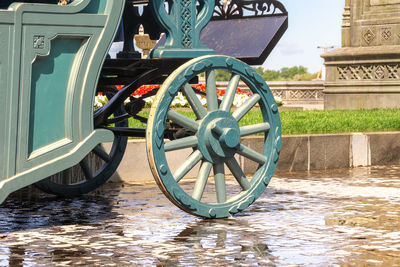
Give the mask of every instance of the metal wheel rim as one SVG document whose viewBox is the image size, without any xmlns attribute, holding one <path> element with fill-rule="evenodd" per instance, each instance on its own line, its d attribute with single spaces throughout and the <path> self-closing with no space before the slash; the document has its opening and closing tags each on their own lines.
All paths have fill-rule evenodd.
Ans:
<svg viewBox="0 0 400 267">
<path fill-rule="evenodd" d="M 275 170 L 281 147 L 281 128 L 278 109 L 271 92 L 268 87 L 262 79 L 253 69 L 242 62 L 231 57 L 219 56 L 204 56 L 190 61 L 183 65 L 170 75 L 161 87 L 150 112 L 147 130 L 147 150 L 150 166 L 157 183 L 166 196 L 176 205 L 185 211 L 198 216 L 209 218 L 217 218 L 228 217 L 246 208 L 258 198 L 265 189 L 269 182 Z M 265 139 L 264 152 L 265 156 L 270 160 L 260 167 L 251 180 L 251 185 L 250 189 L 242 191 L 239 195 L 224 202 L 215 204 L 204 203 L 195 199 L 184 191 L 176 181 L 168 165 L 165 154 L 165 145 L 163 139 L 164 124 L 166 120 L 170 104 L 177 93 L 184 84 L 196 75 L 209 69 L 224 69 L 240 76 L 243 81 L 247 84 L 254 93 L 260 93 L 260 98 L 259 102 L 262 109 L 264 120 L 269 122 L 271 127 Z"/>
</svg>

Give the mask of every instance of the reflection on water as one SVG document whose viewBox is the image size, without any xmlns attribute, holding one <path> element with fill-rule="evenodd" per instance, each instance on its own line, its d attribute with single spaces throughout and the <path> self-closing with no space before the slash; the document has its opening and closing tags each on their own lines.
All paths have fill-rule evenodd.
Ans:
<svg viewBox="0 0 400 267">
<path fill-rule="evenodd" d="M 143 265 L 173 266 L 178 265 L 202 266 L 251 265 L 267 266 L 286 265 L 322 266 L 333 265 L 347 265 L 370 266 L 377 265 L 392 266 L 400 263 L 400 166 L 324 172 L 282 174 L 274 178 L 264 195 L 246 211 L 233 218 L 222 220 L 201 220 L 178 210 L 162 195 L 153 183 L 129 185 L 110 185 L 95 193 L 72 200 L 54 198 L 26 189 L 11 196 L 0 208 L 0 266 L 73 265 L 118 265 L 122 266 Z"/>
<path fill-rule="evenodd" d="M 0 234 L 5 233 L 41 228 L 46 228 L 61 225 L 81 224 L 92 223 L 105 218 L 111 219 L 115 217 L 116 213 L 112 212 L 112 207 L 111 198 L 106 198 L 100 195 L 88 195 L 73 199 L 65 199 L 54 197 L 50 197 L 33 188 L 27 188 L 16 193 L 8 198 L 4 204 L 0 206 Z"/>
<path fill-rule="evenodd" d="M 176 236 L 174 237 L 173 242 L 178 246 L 184 246 L 191 249 L 194 253 L 189 250 L 186 259 L 190 259 L 192 264 L 199 265 L 205 265 L 209 264 L 213 257 L 222 263 L 231 261 L 243 265 L 251 263 L 256 263 L 264 265 L 273 263 L 274 257 L 270 252 L 267 244 L 263 240 L 258 238 L 258 235 L 247 231 L 250 227 L 246 220 L 236 219 L 227 219 L 223 220 L 208 220 L 198 221 L 186 228 Z M 175 265 L 184 264 L 185 262 L 180 261 L 180 255 L 171 254 L 164 260 L 160 262 L 160 265 Z"/>
</svg>

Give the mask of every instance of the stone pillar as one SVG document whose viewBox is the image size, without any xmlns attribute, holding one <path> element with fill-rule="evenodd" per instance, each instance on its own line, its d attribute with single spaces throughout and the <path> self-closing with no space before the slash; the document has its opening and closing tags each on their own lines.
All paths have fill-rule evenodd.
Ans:
<svg viewBox="0 0 400 267">
<path fill-rule="evenodd" d="M 342 47 L 346 47 L 350 46 L 350 39 L 351 35 L 350 26 L 350 20 L 351 16 L 350 9 L 350 0 L 345 0 L 345 10 L 343 14 L 342 33 Z"/>
<path fill-rule="evenodd" d="M 342 47 L 321 55 L 325 60 L 327 71 L 324 94 L 325 94 L 325 109 L 345 109 L 400 108 L 400 0 L 345 0 L 345 11 L 343 15 L 342 36 Z"/>
</svg>

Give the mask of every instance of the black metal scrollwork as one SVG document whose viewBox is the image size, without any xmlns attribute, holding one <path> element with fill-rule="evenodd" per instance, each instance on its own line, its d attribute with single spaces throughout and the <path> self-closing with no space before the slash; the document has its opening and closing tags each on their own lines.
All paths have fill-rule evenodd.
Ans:
<svg viewBox="0 0 400 267">
<path fill-rule="evenodd" d="M 287 11 L 283 4 L 279 1 L 275 0 L 216 0 L 216 3 L 214 13 L 213 20 L 224 19 L 233 19 L 247 17 L 259 17 L 264 16 L 283 15 L 287 15 Z"/>
</svg>

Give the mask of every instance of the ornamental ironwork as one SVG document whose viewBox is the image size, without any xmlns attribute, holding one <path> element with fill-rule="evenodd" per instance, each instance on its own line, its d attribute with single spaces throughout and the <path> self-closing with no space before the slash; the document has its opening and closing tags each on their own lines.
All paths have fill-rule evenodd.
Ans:
<svg viewBox="0 0 400 267">
<path fill-rule="evenodd" d="M 283 4 L 279 1 L 275 0 L 216 0 L 214 12 L 213 20 L 222 19 L 231 19 L 247 17 L 256 17 L 278 15 L 287 15 L 287 11 Z"/>
</svg>

